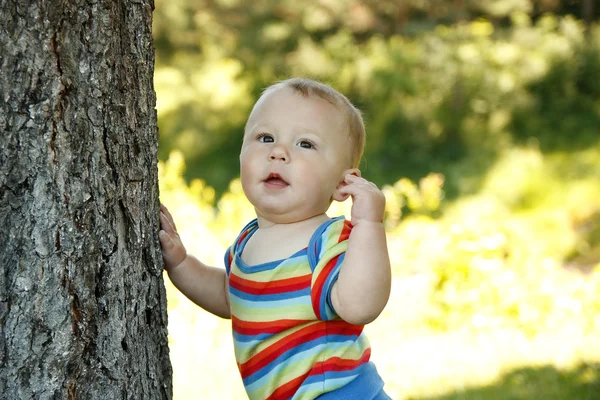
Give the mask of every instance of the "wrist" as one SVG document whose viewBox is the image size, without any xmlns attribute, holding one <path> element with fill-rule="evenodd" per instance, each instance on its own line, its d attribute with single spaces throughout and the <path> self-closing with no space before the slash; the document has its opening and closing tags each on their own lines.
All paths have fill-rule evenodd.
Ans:
<svg viewBox="0 0 600 400">
<path fill-rule="evenodd" d="M 164 260 L 165 270 L 169 273 L 173 272 L 181 266 L 187 258 L 188 256 L 184 249 L 183 257 L 181 258 L 177 257 L 179 258 L 176 259 L 180 261 L 166 260 Z"/>
<path fill-rule="evenodd" d="M 375 228 L 384 226 L 383 221 L 383 219 L 378 220 L 372 219 L 365 219 L 361 218 L 355 219 L 353 218 L 351 222 L 354 228 L 355 227 L 361 225 L 359 226 L 364 226 L 375 227 Z"/>
</svg>

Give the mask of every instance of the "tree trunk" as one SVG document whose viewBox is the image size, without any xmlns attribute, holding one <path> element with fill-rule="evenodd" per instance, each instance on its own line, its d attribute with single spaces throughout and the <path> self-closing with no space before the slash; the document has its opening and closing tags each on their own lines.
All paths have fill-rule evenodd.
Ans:
<svg viewBox="0 0 600 400">
<path fill-rule="evenodd" d="M 168 356 L 166 298 L 162 278 L 162 262 L 158 240 L 157 127 L 153 81 L 154 52 L 151 33 L 153 0 L 0 0 L 0 220 L 0 394 L 1 399 L 171 399 L 171 369 Z"/>
</svg>

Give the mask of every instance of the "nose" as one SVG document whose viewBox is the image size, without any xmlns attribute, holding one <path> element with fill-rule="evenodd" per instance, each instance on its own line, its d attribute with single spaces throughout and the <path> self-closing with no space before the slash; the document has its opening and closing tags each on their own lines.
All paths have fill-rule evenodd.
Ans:
<svg viewBox="0 0 600 400">
<path fill-rule="evenodd" d="M 290 158 L 289 154 L 284 145 L 278 144 L 273 147 L 269 155 L 270 162 L 271 161 L 278 161 L 276 160 L 282 161 L 286 163 L 289 162 Z"/>
</svg>

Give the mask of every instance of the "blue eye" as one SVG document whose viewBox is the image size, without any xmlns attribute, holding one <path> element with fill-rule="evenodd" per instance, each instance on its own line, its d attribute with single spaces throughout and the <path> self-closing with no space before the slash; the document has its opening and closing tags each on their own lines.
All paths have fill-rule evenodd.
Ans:
<svg viewBox="0 0 600 400">
<path fill-rule="evenodd" d="M 262 133 L 258 135 L 257 140 L 260 142 L 266 143 L 270 143 L 274 142 L 274 140 L 272 136 L 268 134 L 264 133 Z"/>
<path fill-rule="evenodd" d="M 310 149 L 314 148 L 316 146 L 311 141 L 305 140 L 303 140 L 298 143 L 298 146 L 303 148 Z"/>
</svg>

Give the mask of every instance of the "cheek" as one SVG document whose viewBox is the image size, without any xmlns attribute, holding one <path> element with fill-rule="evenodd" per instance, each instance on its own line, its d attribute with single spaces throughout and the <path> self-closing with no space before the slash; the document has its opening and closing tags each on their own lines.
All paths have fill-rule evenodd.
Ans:
<svg viewBox="0 0 600 400">
<path fill-rule="evenodd" d="M 253 165 L 254 163 L 255 165 L 256 156 L 250 152 L 244 152 L 240 154 L 240 169 L 242 173 L 242 171 L 251 170 Z"/>
<path fill-rule="evenodd" d="M 254 199 L 253 190 L 254 185 L 252 183 L 253 181 L 252 176 L 253 176 L 248 168 L 242 168 L 240 175 L 240 180 L 243 192 L 248 199 L 252 203 Z"/>
<path fill-rule="evenodd" d="M 248 181 L 254 175 L 254 171 L 255 169 L 250 161 L 246 159 L 247 160 L 243 160 L 240 164 L 240 178 L 242 182 L 243 183 Z"/>
<path fill-rule="evenodd" d="M 330 166 L 326 166 L 322 164 L 309 165 L 301 173 L 304 184 L 312 193 L 321 193 L 323 197 L 329 198 L 333 193 L 338 183 L 338 177 L 333 175 L 332 171 Z"/>
<path fill-rule="evenodd" d="M 246 185 L 250 183 L 250 181 L 255 174 L 253 173 L 254 169 L 250 157 L 240 157 L 240 179 L 243 187 L 246 189 Z"/>
</svg>

